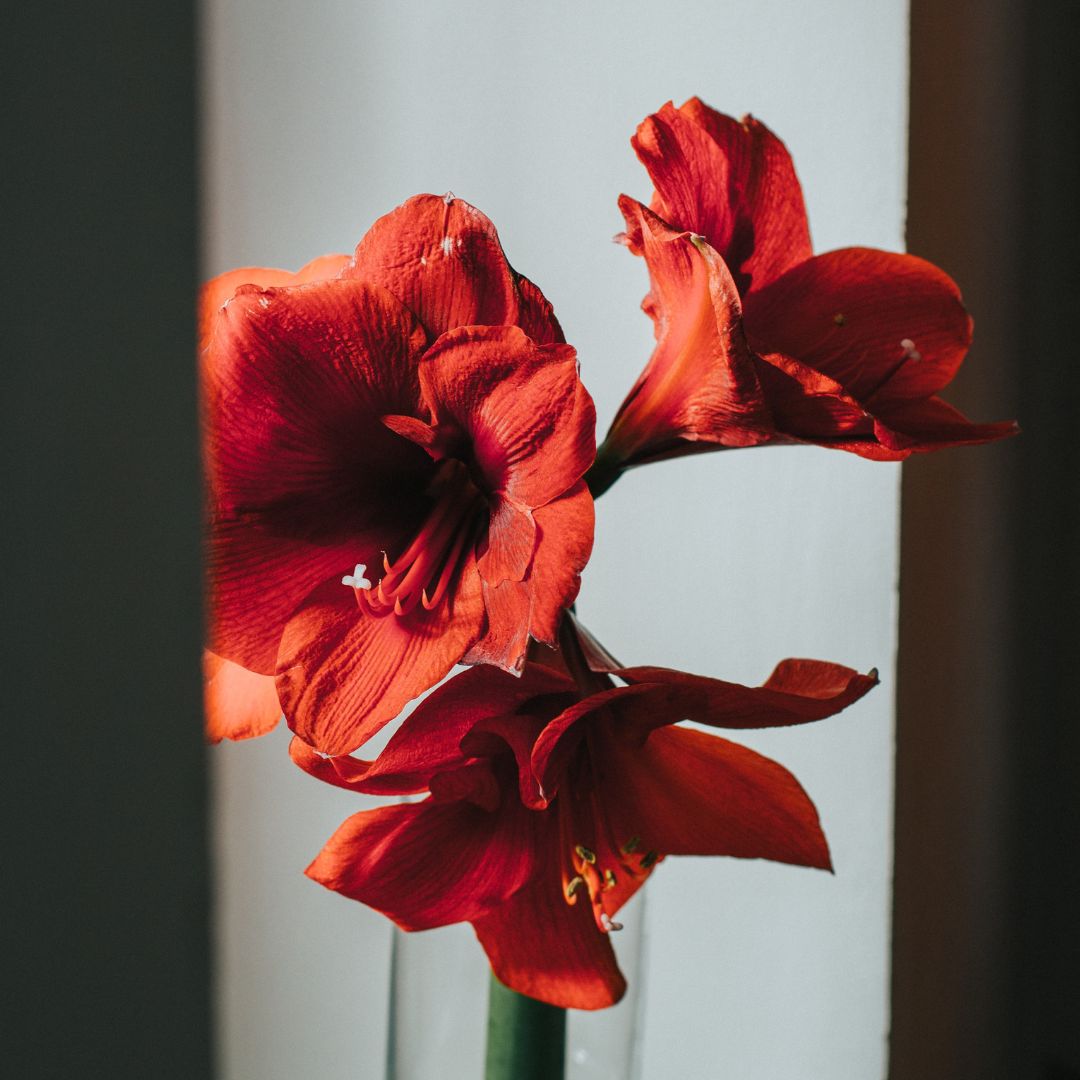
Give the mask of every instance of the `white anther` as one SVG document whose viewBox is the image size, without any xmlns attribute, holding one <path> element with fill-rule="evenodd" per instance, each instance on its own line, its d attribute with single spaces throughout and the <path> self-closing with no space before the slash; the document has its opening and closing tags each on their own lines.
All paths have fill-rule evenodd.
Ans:
<svg viewBox="0 0 1080 1080">
<path fill-rule="evenodd" d="M 443 197 L 444 201 L 447 205 L 451 205 L 455 199 L 455 194 L 451 191 L 447 191 Z"/>
<path fill-rule="evenodd" d="M 453 253 L 453 239 L 449 236 L 445 236 L 441 242 L 441 247 L 444 255 L 449 256 Z"/>
<path fill-rule="evenodd" d="M 919 362 L 922 358 L 921 353 L 917 350 L 914 342 L 908 338 L 904 338 L 899 344 L 904 351 L 904 358 Z"/>
<path fill-rule="evenodd" d="M 610 932 L 619 931 L 623 929 L 623 924 L 613 921 L 607 914 L 602 912 L 600 916 L 601 924 L 605 931 Z"/>
<path fill-rule="evenodd" d="M 427 261 L 425 256 L 421 256 L 420 259 L 420 263 L 423 267 L 427 265 Z"/>
<path fill-rule="evenodd" d="M 342 584 L 357 589 L 370 589 L 373 585 L 365 576 L 366 564 L 356 564 L 352 575 L 344 575 L 341 580 Z"/>
</svg>

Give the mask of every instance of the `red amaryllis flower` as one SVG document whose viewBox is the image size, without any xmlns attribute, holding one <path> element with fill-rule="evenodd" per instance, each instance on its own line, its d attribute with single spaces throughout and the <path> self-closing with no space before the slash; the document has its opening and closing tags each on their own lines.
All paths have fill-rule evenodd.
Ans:
<svg viewBox="0 0 1080 1080">
<path fill-rule="evenodd" d="M 587 674 L 595 689 L 585 691 L 565 672 L 530 662 L 519 681 L 494 668 L 476 668 L 457 676 L 420 703 L 375 762 L 321 758 L 296 739 L 291 752 L 300 767 L 330 783 L 369 793 L 432 792 L 425 801 L 360 812 L 344 822 L 306 872 L 317 882 L 385 913 L 407 931 L 471 921 L 498 978 L 518 992 L 564 1007 L 595 1009 L 617 1002 L 626 988 L 609 939 L 618 911 L 667 854 L 726 855 L 830 868 L 828 849 L 813 805 L 795 778 L 779 764 L 723 738 L 673 725 L 684 717 L 719 727 L 749 728 L 797 724 L 831 715 L 868 692 L 877 677 L 819 661 L 791 660 L 781 663 L 763 687 L 752 688 L 660 668 L 616 669 L 623 686 L 602 675 Z"/>
<path fill-rule="evenodd" d="M 592 504 L 581 477 L 594 455 L 593 406 L 577 375 L 577 362 L 539 290 L 509 268 L 489 219 L 461 200 L 420 195 L 375 224 L 349 261 L 334 256 L 320 264 L 337 276 L 267 287 L 255 271 L 234 272 L 227 286 L 250 277 L 213 316 L 202 356 L 209 503 L 210 649 L 255 673 L 272 674 L 289 725 L 307 742 L 331 754 L 351 751 L 460 660 L 520 668 L 529 636 L 554 643 L 559 615 L 574 596 L 592 541 Z"/>
<path fill-rule="evenodd" d="M 695 98 L 677 109 L 669 103 L 641 124 L 632 143 L 656 187 L 650 210 L 624 195 L 619 201 L 627 226 L 624 242 L 647 262 L 652 288 L 643 305 L 655 324 L 657 343 L 651 359 L 622 406 L 599 456 L 606 471 L 686 453 L 771 442 L 805 442 L 847 450 L 869 458 L 896 461 L 916 452 L 1001 438 L 1016 431 L 1015 423 L 973 424 L 935 395 L 953 379 L 970 343 L 972 325 L 954 281 L 933 265 L 913 256 L 856 247 L 813 256 L 801 189 L 788 150 L 770 130 L 750 116 L 740 122 L 712 110 Z"/>
</svg>

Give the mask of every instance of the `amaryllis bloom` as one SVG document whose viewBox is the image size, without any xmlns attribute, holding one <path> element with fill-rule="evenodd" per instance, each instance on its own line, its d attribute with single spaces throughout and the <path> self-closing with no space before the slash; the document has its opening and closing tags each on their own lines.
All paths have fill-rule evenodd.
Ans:
<svg viewBox="0 0 1080 1080">
<path fill-rule="evenodd" d="M 381 910 L 407 931 L 471 921 L 498 978 L 513 989 L 557 1006 L 594 1009 L 618 1002 L 626 986 L 609 939 L 619 911 L 666 855 L 730 855 L 829 869 L 831 858 L 814 806 L 791 772 L 761 755 L 718 736 L 672 725 L 685 718 L 720 727 L 749 728 L 797 724 L 831 715 L 865 694 L 877 680 L 831 663 L 790 659 L 781 663 L 762 687 L 753 688 L 659 668 L 617 668 L 618 686 L 606 674 L 586 673 L 587 690 L 566 671 L 530 662 L 519 681 L 494 668 L 475 668 L 453 678 L 418 705 L 375 762 L 321 757 L 294 739 L 293 760 L 328 783 L 368 793 L 399 794 L 430 790 L 426 800 L 363 811 L 346 820 L 306 872 L 309 876 L 339 893 Z"/>
<path fill-rule="evenodd" d="M 650 209 L 623 195 L 619 202 L 626 221 L 625 244 L 646 261 L 652 286 L 643 306 L 654 322 L 657 341 L 653 355 L 623 405 L 600 452 L 601 467 L 609 473 L 641 462 L 706 450 L 774 442 L 806 442 L 850 451 L 871 459 L 892 460 L 948 446 L 990 441 L 1016 432 L 1015 423 L 973 424 L 935 395 L 953 379 L 971 342 L 972 324 L 955 283 L 937 267 L 914 256 L 853 247 L 814 257 L 801 188 L 786 147 L 769 129 L 751 116 L 739 121 L 711 110 L 695 97 L 678 109 L 669 103 L 641 124 L 632 143 L 656 187 Z"/>
<path fill-rule="evenodd" d="M 509 268 L 489 219 L 454 197 L 418 196 L 375 224 L 350 259 L 333 255 L 302 270 L 302 284 L 277 271 L 236 271 L 207 287 L 215 309 L 207 318 L 202 356 L 209 511 L 210 642 L 212 652 L 258 675 L 276 675 L 276 692 L 290 726 L 308 743 L 330 754 L 353 750 L 460 660 L 520 670 L 529 638 L 554 643 L 561 613 L 574 596 L 592 544 L 592 501 L 581 479 L 594 454 L 594 408 L 578 377 L 576 359 L 538 289 Z"/>
</svg>

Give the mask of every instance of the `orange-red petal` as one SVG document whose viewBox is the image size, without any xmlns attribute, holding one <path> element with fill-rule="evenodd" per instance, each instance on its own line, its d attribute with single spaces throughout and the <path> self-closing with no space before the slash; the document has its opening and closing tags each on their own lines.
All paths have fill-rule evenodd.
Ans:
<svg viewBox="0 0 1080 1080">
<path fill-rule="evenodd" d="M 521 325 L 538 341 L 562 341 L 562 336 L 549 305 L 535 285 L 520 278 L 508 264 L 493 224 L 485 215 L 465 201 L 451 196 L 417 195 L 377 221 L 360 242 L 350 263 L 342 271 L 342 276 L 384 286 L 418 317 L 432 341 L 447 330 L 464 325 Z"/>
<path fill-rule="evenodd" d="M 779 764 L 755 752 L 720 737 L 692 729 L 664 727 L 653 731 L 643 747 L 615 735 L 604 740 L 610 779 L 601 798 L 618 836 L 641 836 L 644 844 L 662 854 L 709 855 L 758 858 L 830 870 L 829 850 L 814 805 L 794 776 Z"/>
<path fill-rule="evenodd" d="M 652 208 L 675 228 L 701 234 L 726 262 L 743 295 L 763 286 L 811 255 L 809 230 L 801 188 L 787 147 L 764 125 L 749 115 L 740 121 L 711 109 L 695 97 L 676 110 L 670 102 L 640 124 L 632 143 L 656 187 Z"/>
<path fill-rule="evenodd" d="M 420 803 L 390 806 L 355 814 L 342 824 L 307 870 L 307 875 L 327 887 L 384 913 L 405 930 L 420 930 L 478 918 L 519 890 L 533 873 L 536 861 L 534 814 L 520 805 L 512 791 L 498 812 L 489 812 L 468 801 L 442 802 L 430 799 Z"/>
<path fill-rule="evenodd" d="M 589 903 L 567 904 L 563 893 L 557 831 L 552 820 L 545 832 L 542 856 L 529 883 L 506 901 L 472 922 L 497 978 L 515 991 L 562 1008 L 599 1009 L 617 1003 L 625 993 L 626 981 L 619 969 L 608 934 L 598 931 Z M 543 818 L 554 818 L 554 811 L 543 811 Z"/>
<path fill-rule="evenodd" d="M 503 493 L 521 507 L 536 508 L 559 496 L 580 479 L 595 456 L 595 409 L 578 376 L 576 353 L 568 344 L 538 345 L 515 326 L 474 326 L 458 328 L 442 336 L 424 356 L 419 373 L 425 399 L 438 423 L 458 428 L 471 440 L 473 457 L 489 491 Z"/>
<path fill-rule="evenodd" d="M 621 467 L 710 447 L 687 445 L 699 442 L 727 446 L 752 445 L 769 439 L 774 431 L 757 375 L 754 357 L 743 333 L 739 294 L 726 265 L 714 249 L 699 237 L 672 229 L 648 209 L 624 196 L 619 203 L 629 226 L 637 235 L 650 274 L 651 290 L 646 307 L 655 324 L 657 343 L 649 362 L 618 412 L 599 455 Z"/>
<path fill-rule="evenodd" d="M 273 677 L 252 672 L 209 651 L 203 652 L 205 734 L 208 742 L 217 743 L 223 739 L 238 740 L 260 736 L 272 730 L 280 720 L 282 710 L 279 704 Z"/>
<path fill-rule="evenodd" d="M 400 712 L 406 703 L 439 681 L 459 661 L 481 632 L 484 619 L 483 599 L 474 557 L 469 556 L 446 599 L 430 611 L 419 605 L 401 617 L 391 613 L 379 618 L 358 607 L 351 591 L 334 581 L 312 596 L 287 624 L 282 635 L 278 660 L 277 690 L 290 728 L 306 742 L 326 754 L 339 755 L 355 750 Z"/>
</svg>

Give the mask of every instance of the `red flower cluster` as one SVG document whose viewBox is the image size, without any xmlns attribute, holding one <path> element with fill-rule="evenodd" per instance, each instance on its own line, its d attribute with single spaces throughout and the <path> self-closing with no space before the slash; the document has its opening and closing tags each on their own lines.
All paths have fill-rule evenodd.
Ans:
<svg viewBox="0 0 1080 1080">
<path fill-rule="evenodd" d="M 652 287 L 642 306 L 655 323 L 657 343 L 651 359 L 624 402 L 597 457 L 607 483 L 624 467 L 700 451 L 778 442 L 819 444 L 879 460 L 900 460 L 915 452 L 999 439 L 1017 431 L 1015 423 L 973 424 L 935 395 L 953 379 L 971 342 L 972 324 L 954 282 L 938 268 L 914 256 L 855 247 L 813 256 L 801 189 L 788 150 L 768 128 L 750 116 L 740 121 L 716 112 L 695 98 L 676 109 L 670 103 L 641 123 L 632 144 L 656 187 L 650 209 L 623 195 L 619 203 L 626 221 L 625 245 L 646 260 Z"/>
<path fill-rule="evenodd" d="M 286 716 L 296 763 L 320 780 L 368 794 L 428 796 L 359 813 L 344 823 L 307 871 L 318 882 L 384 912 L 407 930 L 471 921 L 498 977 L 514 989 L 560 1006 L 595 1009 L 619 1000 L 625 985 L 608 938 L 620 909 L 666 855 L 724 855 L 830 868 L 829 851 L 811 799 L 782 766 L 716 735 L 676 726 L 681 720 L 734 729 L 800 724 L 833 715 L 869 691 L 877 677 L 816 660 L 784 660 L 759 688 L 659 668 L 618 666 L 569 615 L 592 544 L 594 495 L 631 465 L 706 449 L 778 442 L 812 442 L 879 459 L 1009 435 L 1014 424 L 973 425 L 934 395 L 951 380 L 969 344 L 971 324 L 949 277 L 915 257 L 854 248 L 813 257 L 800 187 L 785 147 L 758 121 L 735 122 L 694 100 L 646 119 L 633 142 L 656 187 L 651 209 L 623 197 L 627 246 L 645 259 L 653 285 L 644 306 L 656 324 L 656 349 L 595 455 L 593 403 L 579 380 L 577 361 L 541 291 L 509 266 L 490 221 L 455 197 L 418 196 L 377 222 L 350 256 L 325 256 L 298 271 L 238 269 L 207 284 L 200 314 L 208 512 L 209 637 L 205 663 L 207 735 L 213 740 L 261 735 Z M 459 663 L 472 664 L 419 704 L 374 762 L 348 756 Z"/>
<path fill-rule="evenodd" d="M 276 692 L 291 728 L 311 745 L 329 754 L 352 751 L 461 660 L 520 670 L 529 637 L 554 644 L 560 612 L 573 600 L 592 544 L 593 502 L 581 478 L 594 457 L 594 408 L 578 377 L 576 358 L 539 290 L 510 269 L 489 219 L 461 200 L 420 195 L 375 224 L 351 259 L 328 256 L 292 277 L 279 271 L 235 270 L 206 289 L 203 370 L 209 510 L 210 649 L 253 672 L 276 676 Z"/>
<path fill-rule="evenodd" d="M 325 782 L 371 794 L 431 793 L 425 801 L 358 812 L 341 826 L 306 873 L 330 888 L 384 912 L 407 931 L 471 921 L 498 977 L 515 990 L 558 1006 L 595 1010 L 618 1001 L 626 987 L 608 937 L 618 912 L 666 855 L 728 855 L 830 869 L 829 851 L 813 804 L 794 777 L 780 765 L 724 738 L 672 725 L 686 718 L 714 727 L 743 729 L 800 724 L 835 714 L 876 684 L 876 676 L 813 660 L 784 660 L 761 688 L 752 688 L 661 668 L 610 668 L 610 675 L 590 670 L 574 622 L 566 620 L 559 657 L 528 663 L 519 680 L 490 667 L 468 670 L 438 689 L 417 706 L 375 762 L 320 757 L 298 739 L 291 744 L 294 761 Z"/>
</svg>

